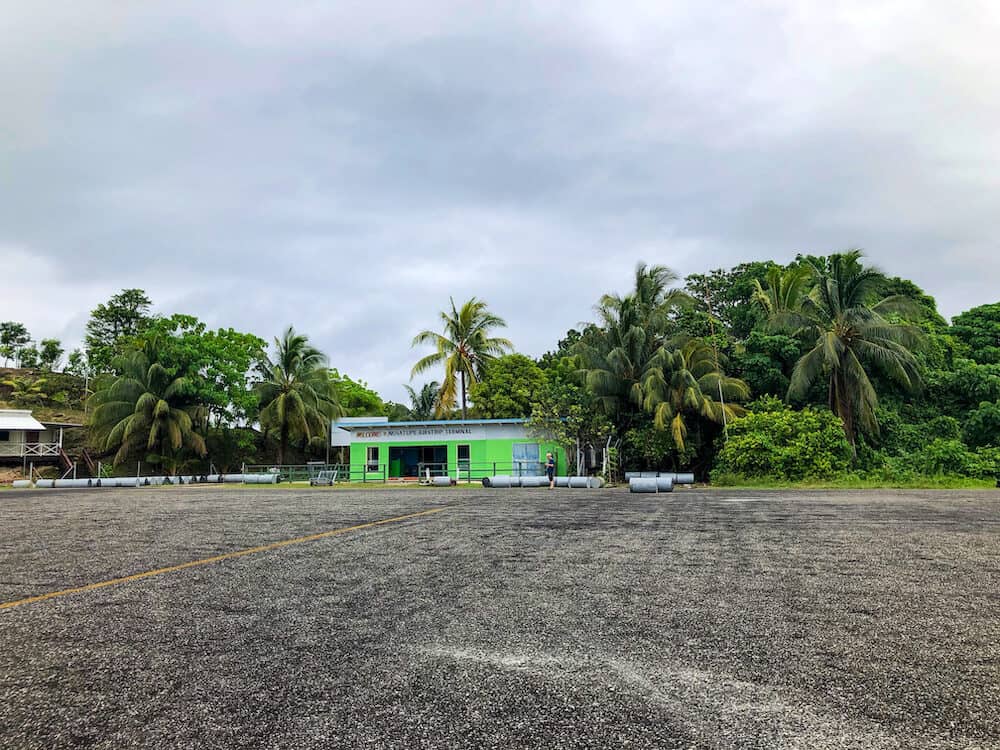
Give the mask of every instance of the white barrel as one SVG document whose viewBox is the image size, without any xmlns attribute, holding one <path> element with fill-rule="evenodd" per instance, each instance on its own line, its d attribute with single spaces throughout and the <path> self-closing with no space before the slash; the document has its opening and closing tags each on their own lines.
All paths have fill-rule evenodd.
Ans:
<svg viewBox="0 0 1000 750">
<path fill-rule="evenodd" d="M 93 485 L 93 479 L 60 479 L 53 481 L 53 487 L 58 489 L 73 488 L 87 488 Z"/>
<path fill-rule="evenodd" d="M 687 484 L 688 485 L 694 484 L 695 481 L 693 473 L 675 473 L 671 475 L 675 485 Z"/>
<path fill-rule="evenodd" d="M 33 487 L 32 482 L 29 480 L 21 479 L 23 480 L 14 480 L 11 486 L 15 489 L 29 489 Z"/>
<path fill-rule="evenodd" d="M 451 478 L 447 476 L 433 476 L 430 483 L 434 486 L 451 486 Z"/>
<path fill-rule="evenodd" d="M 102 487 L 139 487 L 142 481 L 136 477 L 114 477 L 112 478 L 105 478 L 101 480 Z"/>
<path fill-rule="evenodd" d="M 588 488 L 594 489 L 598 489 L 604 486 L 604 481 L 602 477 L 597 476 L 589 477 Z"/>
<path fill-rule="evenodd" d="M 635 477 L 629 480 L 629 489 L 631 493 L 658 493 L 658 488 L 657 479 L 646 477 Z"/>
<path fill-rule="evenodd" d="M 49 479 L 38 479 L 35 484 L 36 488 L 53 488 L 55 480 Z"/>
<path fill-rule="evenodd" d="M 547 477 L 529 476 L 524 476 L 520 478 L 520 483 L 521 487 L 532 488 L 536 488 L 548 485 Z"/>
<path fill-rule="evenodd" d="M 644 471 L 638 473 L 638 478 L 656 478 L 659 476 L 659 472 L 653 471 Z"/>
<path fill-rule="evenodd" d="M 568 487 L 573 488 L 589 488 L 589 477 L 581 476 L 568 477 Z"/>
<path fill-rule="evenodd" d="M 569 487 L 569 477 L 555 477 L 555 483 L 557 487 Z"/>
<path fill-rule="evenodd" d="M 658 492 L 673 492 L 673 477 L 665 475 L 657 478 L 656 480 Z"/>
<path fill-rule="evenodd" d="M 633 478 L 638 478 L 641 476 L 641 472 L 630 472 L 626 471 L 624 475 L 626 481 L 630 480 Z"/>
<path fill-rule="evenodd" d="M 242 483 L 244 480 L 244 474 L 224 474 L 220 480 L 221 482 L 228 483 Z"/>
<path fill-rule="evenodd" d="M 490 482 L 490 486 L 494 488 L 509 488 L 516 485 L 512 485 L 512 477 L 507 475 L 498 475 L 491 478 Z"/>
<path fill-rule="evenodd" d="M 243 475 L 246 483 L 257 484 L 278 484 L 279 475 L 271 473 L 263 473 L 261 474 L 247 474 Z"/>
</svg>

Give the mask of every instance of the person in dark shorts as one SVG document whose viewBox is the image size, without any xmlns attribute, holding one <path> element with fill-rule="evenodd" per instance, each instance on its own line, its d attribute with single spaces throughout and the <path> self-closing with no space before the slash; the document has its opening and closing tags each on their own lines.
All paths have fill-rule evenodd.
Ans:
<svg viewBox="0 0 1000 750">
<path fill-rule="evenodd" d="M 555 486 L 555 462 L 553 454 L 551 452 L 547 452 L 545 466 L 546 474 L 549 480 L 549 489 L 553 489 Z"/>
</svg>

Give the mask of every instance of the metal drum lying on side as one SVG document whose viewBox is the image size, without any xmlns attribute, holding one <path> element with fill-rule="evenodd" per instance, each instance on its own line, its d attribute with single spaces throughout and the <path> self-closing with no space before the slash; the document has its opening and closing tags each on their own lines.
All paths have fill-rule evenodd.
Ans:
<svg viewBox="0 0 1000 750">
<path fill-rule="evenodd" d="M 35 484 L 36 488 L 53 488 L 55 480 L 49 479 L 38 479 Z"/>
<path fill-rule="evenodd" d="M 666 476 L 671 476 L 675 485 L 685 484 L 689 485 L 694 484 L 695 481 L 693 473 L 675 473 L 671 475 L 663 475 Z"/>
<path fill-rule="evenodd" d="M 271 473 L 264 473 L 262 474 L 253 474 L 233 475 L 236 476 L 241 476 L 244 484 L 277 484 L 278 475 Z M 228 483 L 230 480 L 227 475 L 226 482 Z"/>
<path fill-rule="evenodd" d="M 88 488 L 94 486 L 94 480 L 90 479 L 61 479 L 53 481 L 53 488 L 61 489 L 70 488 Z"/>
<path fill-rule="evenodd" d="M 14 480 L 11 486 L 15 489 L 29 489 L 33 487 L 31 480 L 21 479 L 23 480 Z"/>
<path fill-rule="evenodd" d="M 658 482 L 657 478 L 647 477 L 633 477 L 629 482 L 629 489 L 630 493 L 658 493 Z"/>
<path fill-rule="evenodd" d="M 657 489 L 658 492 L 673 492 L 674 481 L 672 476 L 661 476 L 656 479 Z"/>
<path fill-rule="evenodd" d="M 447 476 L 433 476 L 430 483 L 434 486 L 451 486 L 451 478 Z"/>
<path fill-rule="evenodd" d="M 569 487 L 569 477 L 555 477 L 555 481 L 556 487 Z"/>
</svg>

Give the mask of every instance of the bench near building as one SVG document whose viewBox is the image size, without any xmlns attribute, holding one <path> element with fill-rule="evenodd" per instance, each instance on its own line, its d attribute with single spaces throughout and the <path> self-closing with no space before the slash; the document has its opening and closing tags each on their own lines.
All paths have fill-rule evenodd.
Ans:
<svg viewBox="0 0 1000 750">
<path fill-rule="evenodd" d="M 412 422 L 390 422 L 384 417 L 339 418 L 331 427 L 331 448 L 343 450 L 342 462 L 351 465 L 352 479 L 413 479 L 446 476 L 459 480 L 475 480 L 497 475 L 536 476 L 544 474 L 545 452 L 552 452 L 556 461 L 556 474 L 567 472 L 566 452 L 554 442 L 529 436 L 524 419 L 477 419 Z"/>
</svg>

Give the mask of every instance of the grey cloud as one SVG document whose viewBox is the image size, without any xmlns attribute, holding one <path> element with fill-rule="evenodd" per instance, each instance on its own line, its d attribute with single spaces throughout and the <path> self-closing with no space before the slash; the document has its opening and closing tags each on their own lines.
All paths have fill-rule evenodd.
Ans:
<svg viewBox="0 0 1000 750">
<path fill-rule="evenodd" d="M 290 9 L 254 2 L 158 6 L 123 14 L 118 4 L 88 4 L 88 11 L 12 8 L 0 40 L 13 64 L 0 71 L 0 84 L 10 93 L 0 105 L 0 256 L 35 259 L 19 273 L 43 273 L 54 306 L 35 314 L 26 292 L 10 292 L 0 317 L 21 317 L 41 335 L 82 336 L 81 304 L 89 309 L 123 286 L 145 287 L 163 312 L 179 310 L 270 338 L 290 322 L 311 335 L 341 369 L 399 400 L 416 352 L 408 347 L 414 332 L 434 326 L 449 297 L 483 296 L 510 325 L 507 334 L 527 353 L 540 354 L 589 314 L 601 292 L 625 289 L 636 260 L 667 263 L 685 275 L 760 257 L 788 260 L 798 251 L 823 252 L 861 245 L 884 270 L 914 279 L 937 297 L 946 315 L 996 299 L 997 261 L 988 228 L 1000 207 L 995 189 L 1000 97 L 988 83 L 1000 69 L 992 34 L 999 14 L 984 3 L 884 5 L 858 2 L 808 8 L 792 1 L 727 7 L 684 2 L 637 4 L 627 12 L 609 3 L 545 3 L 506 11 L 447 1 L 408 8 L 395 3 L 301 5 Z"/>
</svg>

